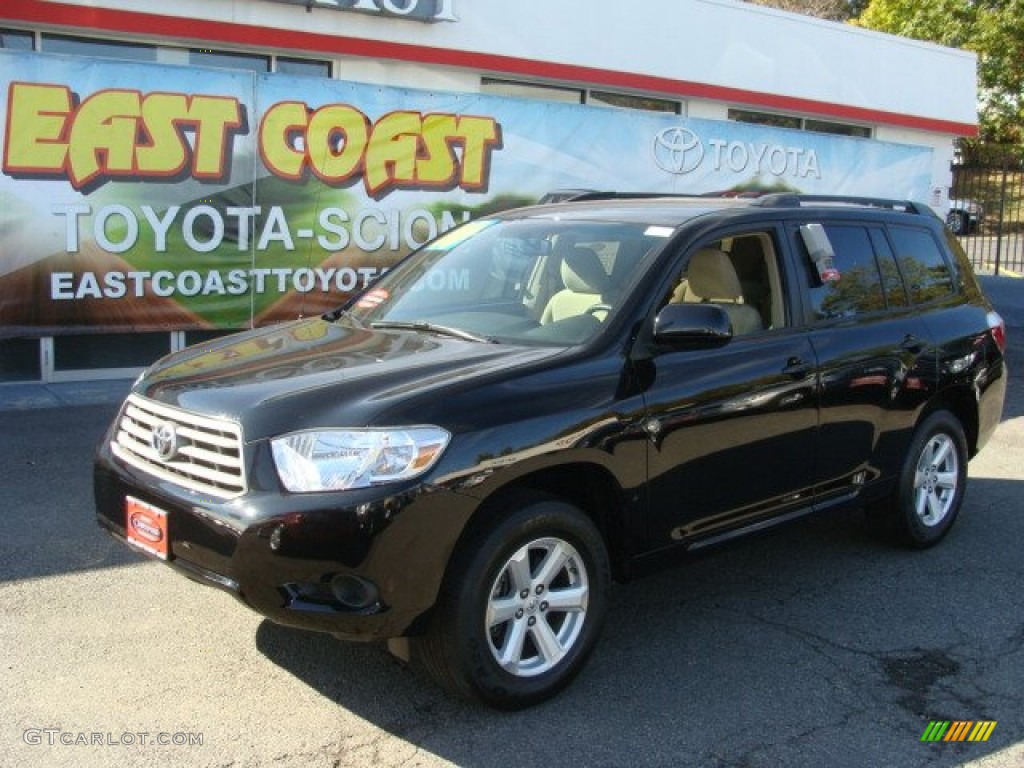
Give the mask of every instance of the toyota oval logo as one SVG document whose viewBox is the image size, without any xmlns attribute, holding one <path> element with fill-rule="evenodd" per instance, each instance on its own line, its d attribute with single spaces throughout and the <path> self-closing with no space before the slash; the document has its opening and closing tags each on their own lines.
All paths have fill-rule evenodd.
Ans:
<svg viewBox="0 0 1024 768">
<path fill-rule="evenodd" d="M 161 460 L 167 461 L 174 457 L 178 449 L 179 438 L 173 423 L 167 422 L 162 422 L 153 428 L 151 435 L 151 445 Z"/>
<path fill-rule="evenodd" d="M 704 157 L 705 150 L 701 139 L 692 131 L 683 127 L 671 127 L 659 131 L 655 136 L 653 149 L 654 153 L 654 159 L 659 168 L 674 175 L 681 175 L 689 173 L 699 167 Z"/>
</svg>

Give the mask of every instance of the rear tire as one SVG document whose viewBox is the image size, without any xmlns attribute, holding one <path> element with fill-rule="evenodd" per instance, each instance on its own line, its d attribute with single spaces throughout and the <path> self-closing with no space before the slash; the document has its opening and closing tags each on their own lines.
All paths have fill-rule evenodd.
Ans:
<svg viewBox="0 0 1024 768">
<path fill-rule="evenodd" d="M 413 639 L 412 660 L 443 686 L 456 693 L 500 709 L 520 709 L 544 701 L 565 687 L 578 674 L 596 643 L 605 618 L 611 573 L 604 543 L 592 521 L 576 507 L 561 500 L 537 494 L 518 495 L 490 516 L 492 523 L 461 546 L 452 563 L 434 615 L 425 636 Z"/>
<path fill-rule="evenodd" d="M 921 549 L 935 545 L 949 532 L 959 513 L 966 485 L 968 456 L 965 436 L 960 422 L 952 413 L 942 410 L 930 414 L 918 427 L 910 444 L 900 475 L 897 487 L 891 497 L 868 511 L 869 524 L 873 530 L 912 548 Z"/>
</svg>

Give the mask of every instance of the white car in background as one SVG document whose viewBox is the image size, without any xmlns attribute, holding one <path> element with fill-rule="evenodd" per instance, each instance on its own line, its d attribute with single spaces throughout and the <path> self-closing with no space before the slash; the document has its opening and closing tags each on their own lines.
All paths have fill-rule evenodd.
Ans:
<svg viewBox="0 0 1024 768">
<path fill-rule="evenodd" d="M 968 199 L 959 199 L 951 198 L 949 211 L 946 217 L 946 222 L 951 231 L 957 235 L 966 235 L 979 230 L 984 218 L 984 207 L 976 201 Z"/>
</svg>

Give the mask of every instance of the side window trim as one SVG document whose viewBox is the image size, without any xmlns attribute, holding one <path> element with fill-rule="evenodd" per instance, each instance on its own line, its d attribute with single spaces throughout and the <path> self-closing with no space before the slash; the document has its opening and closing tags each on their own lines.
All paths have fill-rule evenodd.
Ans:
<svg viewBox="0 0 1024 768">
<path fill-rule="evenodd" d="M 868 233 L 874 249 L 876 262 L 882 281 L 883 292 L 885 296 L 886 306 L 889 311 L 895 311 L 912 307 L 910 292 L 895 255 L 895 251 L 884 226 L 875 225 L 868 228 Z M 895 281 L 891 288 L 887 278 L 887 268 L 891 268 Z M 898 289 L 899 297 L 892 296 L 891 289 Z M 901 303 L 892 303 L 897 299 L 901 299 Z"/>
</svg>

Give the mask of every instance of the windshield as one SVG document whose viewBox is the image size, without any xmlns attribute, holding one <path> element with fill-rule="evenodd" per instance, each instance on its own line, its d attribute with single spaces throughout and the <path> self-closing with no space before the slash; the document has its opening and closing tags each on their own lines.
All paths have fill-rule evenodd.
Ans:
<svg viewBox="0 0 1024 768">
<path fill-rule="evenodd" d="M 514 220 L 484 219 L 470 222 L 425 246 L 382 277 L 348 306 L 349 314 L 366 326 L 381 328 L 409 328 L 489 341 L 534 344 L 567 345 L 583 343 L 594 337 L 618 309 L 643 266 L 672 234 L 671 228 L 631 223 L 560 220 L 539 218 Z"/>
</svg>

